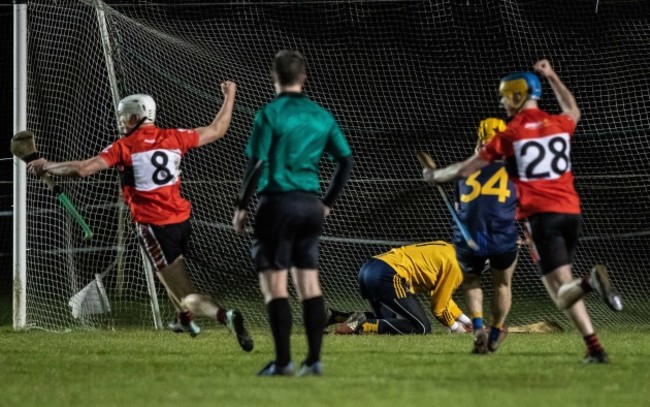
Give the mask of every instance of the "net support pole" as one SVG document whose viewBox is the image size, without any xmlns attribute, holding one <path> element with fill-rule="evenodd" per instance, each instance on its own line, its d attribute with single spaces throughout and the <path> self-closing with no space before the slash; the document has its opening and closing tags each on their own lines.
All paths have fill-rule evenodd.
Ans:
<svg viewBox="0 0 650 407">
<path fill-rule="evenodd" d="M 153 316 L 154 323 L 154 327 L 158 330 L 162 328 L 162 321 L 155 284 L 152 266 L 146 258 L 147 256 L 141 246 L 140 250 L 143 261 L 144 271 L 150 298 L 150 302 Z"/>
<path fill-rule="evenodd" d="M 94 5 L 96 12 L 101 41 L 112 99 L 114 109 L 116 124 L 119 124 L 119 116 L 117 110 L 120 98 L 120 94 L 116 75 L 112 48 L 104 9 L 105 5 L 102 0 L 95 0 Z M 121 191 L 118 182 L 118 195 L 117 244 L 118 248 L 117 257 L 118 260 L 116 268 L 116 294 L 118 298 L 122 298 L 124 287 L 124 232 L 126 228 L 126 224 L 125 207 L 122 202 L 123 201 Z"/>
<path fill-rule="evenodd" d="M 26 232 L 26 184 L 27 180 L 26 167 L 23 161 L 14 156 L 13 167 L 13 298 L 13 329 L 18 330 L 26 328 L 26 293 L 27 283 L 26 279 L 27 259 Z M 27 123 L 27 4 L 14 4 L 13 14 L 14 32 L 13 39 L 14 55 L 13 101 L 14 107 L 14 118 L 13 129 L 15 133 L 26 129 Z"/>
</svg>

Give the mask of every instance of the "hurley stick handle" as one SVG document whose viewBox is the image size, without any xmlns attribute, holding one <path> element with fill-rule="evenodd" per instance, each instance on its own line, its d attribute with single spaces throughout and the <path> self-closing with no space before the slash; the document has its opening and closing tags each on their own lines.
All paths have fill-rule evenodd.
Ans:
<svg viewBox="0 0 650 407">
<path fill-rule="evenodd" d="M 93 237 L 93 233 L 88 225 L 84 219 L 79 213 L 76 208 L 71 202 L 68 197 L 64 192 L 60 192 L 57 194 L 57 198 L 66 211 L 68 212 L 82 229 L 84 233 L 84 239 L 89 240 Z"/>
<path fill-rule="evenodd" d="M 16 133 L 12 138 L 10 148 L 12 154 L 27 163 L 41 158 L 40 154 L 36 148 L 34 135 L 31 131 L 27 130 Z M 84 237 L 87 241 L 92 238 L 93 234 L 89 226 L 72 203 L 59 185 L 51 178 L 49 174 L 45 173 L 39 177 L 52 189 L 57 198 L 64 208 L 73 218 L 77 222 L 84 232 Z"/>
</svg>

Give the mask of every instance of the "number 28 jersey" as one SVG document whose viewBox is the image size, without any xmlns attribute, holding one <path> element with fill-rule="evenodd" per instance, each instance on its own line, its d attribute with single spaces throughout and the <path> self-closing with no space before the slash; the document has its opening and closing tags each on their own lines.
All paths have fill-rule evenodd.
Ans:
<svg viewBox="0 0 650 407">
<path fill-rule="evenodd" d="M 537 108 L 521 110 L 509 123 L 506 130 L 497 134 L 479 153 L 481 158 L 492 161 L 502 158 L 506 158 L 506 166 L 516 186 L 519 204 L 517 218 L 522 219 L 538 213 L 580 214 L 580 201 L 574 186 L 570 157 L 571 143 L 576 125 L 570 116 L 564 114 L 552 115 Z"/>
<path fill-rule="evenodd" d="M 151 125 L 139 128 L 132 134 L 115 142 L 104 149 L 100 155 L 110 167 L 117 166 L 120 172 L 124 198 L 136 222 L 155 225 L 165 225 L 183 222 L 190 217 L 191 203 L 180 196 L 180 161 L 188 150 L 198 145 L 199 137 L 195 130 L 163 129 Z"/>
</svg>

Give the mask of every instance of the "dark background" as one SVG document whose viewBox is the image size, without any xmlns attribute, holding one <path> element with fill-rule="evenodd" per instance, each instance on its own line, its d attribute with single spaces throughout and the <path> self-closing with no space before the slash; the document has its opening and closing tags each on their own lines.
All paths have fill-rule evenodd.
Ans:
<svg viewBox="0 0 650 407">
<path fill-rule="evenodd" d="M 10 305 L 12 256 L 12 217 L 8 215 L 12 208 L 12 160 L 4 160 L 10 157 L 9 146 L 9 140 L 13 131 L 13 109 L 12 105 L 13 91 L 13 79 L 12 75 L 13 55 L 13 8 L 3 1 L 0 5 L 0 146 L 0 289 L 0 325 L 9 321 L 11 313 Z"/>
<path fill-rule="evenodd" d="M 268 62 L 277 48 L 297 47 L 307 55 L 312 69 L 307 88 L 310 95 L 333 112 L 351 141 L 357 165 L 351 184 L 327 224 L 326 235 L 351 240 L 376 239 L 380 244 L 352 244 L 326 240 L 322 246 L 325 286 L 331 299 L 356 296 L 354 274 L 364 258 L 387 248 L 383 242 L 449 238 L 449 216 L 439 198 L 419 180 L 419 168 L 412 154 L 415 149 L 433 150 L 442 165 L 464 158 L 472 151 L 476 123 L 483 117 L 502 114 L 495 95 L 500 75 L 528 68 L 540 57 L 548 57 L 575 95 L 583 112 L 572 153 L 577 183 L 585 211 L 585 235 L 578 254 L 578 269 L 587 270 L 594 261 L 607 261 L 629 294 L 643 301 L 647 298 L 648 229 L 649 220 L 648 175 L 650 88 L 650 5 L 646 2 L 602 2 L 597 14 L 594 1 L 470 1 L 275 2 L 207 2 L 213 6 L 123 6 L 110 22 L 122 95 L 149 91 L 159 103 L 159 123 L 164 127 L 195 125 L 211 117 L 219 100 L 213 89 L 219 76 L 235 79 L 241 85 L 230 135 L 217 146 L 194 152 L 184 170 L 188 180 L 199 181 L 183 187 L 195 206 L 196 254 L 202 279 L 240 298 L 259 298 L 254 276 L 250 274 L 246 240 L 234 237 L 229 229 L 214 229 L 214 223 L 230 224 L 231 204 L 243 165 L 243 147 L 254 110 L 273 95 L 268 82 Z M 99 47 L 88 40 L 97 37 L 93 23 L 71 27 L 61 18 L 58 26 L 41 22 L 57 20 L 50 9 L 34 10 L 42 31 L 33 40 L 29 55 L 39 59 L 30 86 L 31 105 L 30 129 L 57 134 L 38 145 L 51 159 L 87 158 L 109 143 L 114 120 Z M 63 238 L 73 234 L 72 244 L 86 249 L 113 244 L 115 214 L 109 210 L 94 213 L 97 239 L 88 244 L 81 241 L 58 209 L 56 219 L 35 217 L 34 231 L 51 231 L 37 242 L 41 247 L 72 248 Z M 79 206 L 114 201 L 116 188 L 102 187 L 111 174 L 85 182 L 65 185 Z M 11 9 L 2 15 L 3 49 L 2 103 L 11 106 Z M 514 287 L 549 303 L 525 252 Z M 188 49 L 141 32 L 124 15 L 197 47 Z M 46 266 L 42 277 L 65 270 L 65 259 L 31 253 L 32 263 Z M 42 185 L 33 179 L 30 209 L 57 208 L 56 201 L 42 198 Z M 67 133 L 72 115 L 85 115 L 95 134 Z M 185 55 L 189 52 L 207 59 L 186 69 L 164 55 Z M 111 259 L 97 251 L 77 256 L 78 269 Z M 4 109 L 2 150 L 5 157 L 12 125 L 10 109 Z M 4 255 L 0 276 L 4 293 L 9 293 L 10 258 Z M 3 216 L 3 254 L 11 250 L 11 221 Z M 558 107 L 546 82 L 541 106 L 556 113 Z M 57 92 L 77 89 L 77 79 L 92 84 L 71 100 Z M 54 52 L 49 41 L 68 30 L 70 37 Z M 3 179 L 11 180 L 11 162 L 3 162 Z M 92 21 L 92 13 L 78 11 L 79 20 Z M 2 207 L 10 210 L 10 184 Z M 141 265 L 135 255 L 131 263 L 135 274 Z M 64 303 L 67 293 L 63 290 L 58 303 Z M 79 111 L 80 100 L 87 109 Z"/>
</svg>

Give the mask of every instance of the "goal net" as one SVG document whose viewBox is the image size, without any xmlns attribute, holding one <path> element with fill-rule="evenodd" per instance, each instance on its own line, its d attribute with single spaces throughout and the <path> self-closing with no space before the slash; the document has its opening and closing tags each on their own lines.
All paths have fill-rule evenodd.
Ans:
<svg viewBox="0 0 650 407">
<path fill-rule="evenodd" d="M 335 309 L 367 310 L 357 292 L 356 274 L 366 258 L 401 244 L 451 238 L 450 217 L 435 190 L 423 184 L 414 150 L 428 150 L 442 166 L 463 159 L 473 152 L 478 121 L 489 116 L 503 116 L 497 97 L 498 78 L 511 71 L 528 70 L 539 57 L 547 57 L 575 95 L 583 113 L 573 145 L 573 166 L 584 209 L 584 233 L 576 256 L 575 273 L 583 276 L 596 263 L 606 263 L 626 302 L 625 312 L 613 315 L 592 295 L 586 302 L 597 326 L 649 323 L 647 266 L 650 261 L 650 168 L 647 162 L 650 152 L 650 47 L 650 7 L 639 3 L 602 2 L 597 13 L 593 1 L 557 2 L 552 8 L 540 1 L 267 1 L 193 2 L 183 5 L 144 1 L 32 0 L 28 2 L 28 127 L 35 132 L 39 148 L 50 160 L 77 160 L 94 156 L 116 139 L 115 100 L 133 93 L 149 93 L 158 102 L 158 126 L 192 128 L 209 124 L 222 103 L 219 82 L 230 78 L 238 83 L 238 92 L 232 125 L 224 139 L 189 153 L 183 161 L 183 193 L 193 204 L 190 272 L 198 287 L 228 306 L 239 307 L 250 322 L 262 325 L 267 319 L 249 255 L 249 238 L 236 236 L 230 226 L 233 204 L 245 162 L 244 150 L 255 111 L 274 96 L 269 73 L 271 57 L 281 48 L 302 50 L 308 61 L 307 94 L 334 114 L 349 139 L 357 165 L 347 189 L 329 217 L 321 244 L 322 280 L 326 302 Z M 83 180 L 59 180 L 95 232 L 94 240 L 87 242 L 40 181 L 30 176 L 27 191 L 28 212 L 27 327 L 57 330 L 84 327 L 153 326 L 151 294 L 129 214 L 120 201 L 118 173 L 112 169 Z M 550 318 L 566 326 L 570 325 L 550 301 L 524 247 L 513 283 L 513 306 L 509 324 L 527 324 Z M 155 281 L 152 292 L 164 321 L 172 315 L 162 287 Z M 555 112 L 559 109 L 546 82 L 541 107 Z M 329 180 L 332 165 L 323 162 L 323 179 Z M 492 293 L 489 277 L 485 275 L 486 301 Z"/>
</svg>

